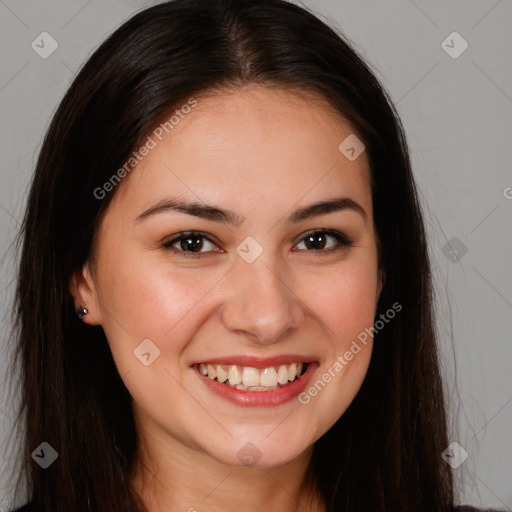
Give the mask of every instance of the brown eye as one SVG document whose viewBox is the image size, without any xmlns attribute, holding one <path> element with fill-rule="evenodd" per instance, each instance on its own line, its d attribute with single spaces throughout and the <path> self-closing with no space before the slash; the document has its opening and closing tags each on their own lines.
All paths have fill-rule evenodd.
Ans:
<svg viewBox="0 0 512 512">
<path fill-rule="evenodd" d="M 329 253 L 352 245 L 354 243 L 343 234 L 335 231 L 318 230 L 307 234 L 296 247 L 304 244 L 308 252 Z"/>
<path fill-rule="evenodd" d="M 210 246 L 214 248 L 216 247 L 214 243 L 209 240 L 203 233 L 187 232 L 185 233 L 181 233 L 173 239 L 162 244 L 163 247 L 186 256 L 199 256 L 208 252 L 212 252 Z M 202 250 L 206 248 L 208 250 Z M 214 252 L 220 252 L 218 251 L 213 251 Z"/>
</svg>

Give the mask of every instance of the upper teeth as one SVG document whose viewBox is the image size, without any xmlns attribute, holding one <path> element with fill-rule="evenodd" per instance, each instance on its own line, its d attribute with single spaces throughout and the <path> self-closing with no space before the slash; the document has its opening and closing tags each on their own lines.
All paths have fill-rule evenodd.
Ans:
<svg viewBox="0 0 512 512">
<path fill-rule="evenodd" d="M 238 387 L 242 389 L 249 387 L 257 387 L 272 388 L 279 385 L 284 385 L 301 375 L 304 365 L 303 363 L 293 363 L 276 367 L 269 367 L 261 370 L 251 367 L 246 367 L 234 365 L 223 365 L 206 363 L 202 363 L 198 365 L 200 372 L 211 379 L 217 379 L 219 382 L 228 384 L 233 387 Z"/>
</svg>

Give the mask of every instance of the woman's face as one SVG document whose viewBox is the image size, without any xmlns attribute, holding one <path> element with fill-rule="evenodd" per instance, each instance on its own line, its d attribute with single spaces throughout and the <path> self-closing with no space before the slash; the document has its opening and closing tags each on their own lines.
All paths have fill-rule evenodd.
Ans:
<svg viewBox="0 0 512 512">
<path fill-rule="evenodd" d="M 90 310 L 84 321 L 103 327 L 121 377 L 131 394 L 138 432 L 147 439 L 157 440 L 162 450 L 179 446 L 230 465 L 277 466 L 306 453 L 346 410 L 364 381 L 372 349 L 371 336 L 363 345 L 357 337 L 373 324 L 380 287 L 368 164 L 365 152 L 354 160 L 349 141 L 338 147 L 353 131 L 316 98 L 257 86 L 196 97 L 197 105 L 158 137 L 151 135 L 155 143 L 117 190 L 97 234 L 97 250 L 94 265 L 86 265 L 80 290 L 81 302 Z M 294 381 L 294 371 L 302 365 L 306 372 Z M 246 390 L 234 387 L 240 383 L 259 388 Z M 195 232 L 179 239 L 181 232 Z"/>
</svg>

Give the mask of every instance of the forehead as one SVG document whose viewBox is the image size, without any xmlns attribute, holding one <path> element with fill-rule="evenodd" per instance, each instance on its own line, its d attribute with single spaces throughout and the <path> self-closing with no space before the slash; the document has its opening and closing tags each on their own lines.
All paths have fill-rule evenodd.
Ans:
<svg viewBox="0 0 512 512">
<path fill-rule="evenodd" d="M 279 199 L 283 206 L 295 203 L 303 198 L 313 200 L 324 197 L 333 189 L 361 196 L 369 192 L 369 169 L 365 152 L 352 162 L 339 151 L 340 143 L 354 134 L 353 128 L 321 97 L 308 92 L 251 86 L 244 88 L 211 91 L 194 97 L 195 106 L 177 113 L 178 107 L 164 119 L 164 123 L 173 117 L 172 127 L 168 121 L 166 128 L 150 134 L 152 148 L 125 179 L 113 202 L 122 202 L 132 206 L 146 204 L 149 197 L 156 199 L 166 193 L 212 202 L 251 196 L 254 204 L 261 206 Z"/>
</svg>

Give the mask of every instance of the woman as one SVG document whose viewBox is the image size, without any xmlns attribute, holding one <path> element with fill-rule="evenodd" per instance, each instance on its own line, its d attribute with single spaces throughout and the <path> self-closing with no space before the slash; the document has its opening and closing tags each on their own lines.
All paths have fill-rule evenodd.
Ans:
<svg viewBox="0 0 512 512">
<path fill-rule="evenodd" d="M 24 375 L 20 420 L 27 414 L 23 474 L 28 478 L 31 501 L 23 510 L 53 511 L 276 510 L 283 511 L 453 511 L 455 499 L 451 471 L 440 455 L 448 447 L 443 391 L 438 366 L 425 231 L 401 123 L 387 95 L 363 61 L 346 42 L 306 10 L 280 0 L 174 0 L 142 11 L 119 28 L 87 61 L 58 108 L 41 149 L 22 230 L 23 244 L 17 291 L 18 362 Z"/>
</svg>

